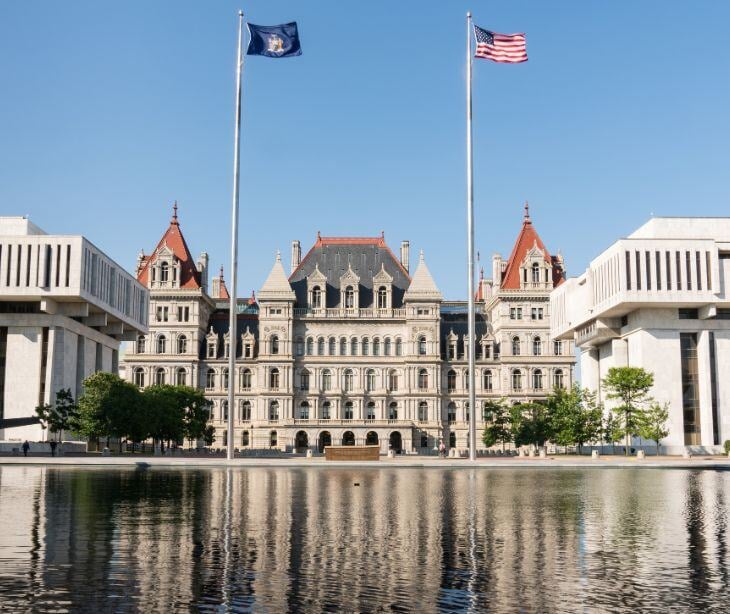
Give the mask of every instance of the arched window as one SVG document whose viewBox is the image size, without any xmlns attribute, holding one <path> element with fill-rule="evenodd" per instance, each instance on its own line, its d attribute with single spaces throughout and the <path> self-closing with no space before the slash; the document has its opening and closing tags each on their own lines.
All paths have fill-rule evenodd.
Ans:
<svg viewBox="0 0 730 614">
<path fill-rule="evenodd" d="M 279 354 L 279 339 L 277 335 L 272 335 L 270 339 L 270 353 L 276 355 L 274 354 Z"/>
<path fill-rule="evenodd" d="M 222 402 L 221 400 L 221 414 L 222 420 L 227 421 L 228 419 L 228 402 L 227 400 L 223 400 Z"/>
<path fill-rule="evenodd" d="M 310 386 L 310 373 L 306 370 L 302 370 L 300 374 L 300 390 L 304 391 L 308 391 Z"/>
<path fill-rule="evenodd" d="M 464 383 L 464 389 L 467 390 L 469 389 L 469 373 L 468 369 L 464 371 L 463 379 Z"/>
<path fill-rule="evenodd" d="M 456 387 L 456 372 L 452 369 L 447 372 L 447 391 L 451 392 L 455 391 Z"/>
<path fill-rule="evenodd" d="M 362 348 L 362 355 L 365 356 L 369 355 L 369 339 L 365 337 L 362 341 L 361 350 Z"/>
<path fill-rule="evenodd" d="M 543 387 L 543 375 L 541 369 L 535 369 L 533 372 L 532 380 L 532 385 L 533 389 L 537 390 L 541 390 Z"/>
<path fill-rule="evenodd" d="M 340 341 L 340 355 L 343 356 L 347 355 L 347 341 L 345 338 L 341 338 Z"/>
<path fill-rule="evenodd" d="M 322 291 L 319 286 L 315 286 L 312 290 L 312 308 L 318 309 L 322 307 Z"/>
<path fill-rule="evenodd" d="M 276 431 L 271 431 L 270 434 L 270 447 L 273 448 L 277 447 L 278 444 L 277 433 Z"/>
<path fill-rule="evenodd" d="M 354 415 L 353 408 L 353 403 L 348 401 L 344 405 L 344 414 L 343 419 L 348 420 L 352 420 Z"/>
<path fill-rule="evenodd" d="M 330 338 L 329 341 L 329 346 L 328 351 L 329 349 L 329 355 L 333 356 L 336 355 L 336 342 L 335 338 Z"/>
<path fill-rule="evenodd" d="M 386 338 L 384 342 L 384 355 L 386 356 L 390 356 L 391 354 L 391 342 L 390 338 Z"/>
<path fill-rule="evenodd" d="M 447 411 L 447 421 L 450 425 L 456 422 L 456 403 L 452 402 L 448 404 Z"/>
<path fill-rule="evenodd" d="M 376 387 L 376 375 L 374 369 L 368 369 L 366 373 L 366 392 L 373 392 Z"/>
<path fill-rule="evenodd" d="M 306 339 L 306 355 L 310 356 L 313 355 L 313 351 L 314 343 L 312 338 L 311 337 Z"/>
<path fill-rule="evenodd" d="M 250 390 L 252 385 L 252 373 L 250 369 L 246 368 L 241 373 L 241 390 Z"/>
<path fill-rule="evenodd" d="M 251 419 L 251 403 L 248 401 L 243 401 L 241 405 L 241 420 L 244 422 L 249 422 Z"/>
<path fill-rule="evenodd" d="M 136 352 L 139 354 L 145 353 L 146 347 L 145 336 L 140 334 L 137 338 L 136 347 Z"/>
<path fill-rule="evenodd" d="M 484 401 L 482 411 L 482 422 L 491 422 L 494 416 L 493 415 L 492 407 L 489 401 Z"/>
<path fill-rule="evenodd" d="M 229 373 L 228 368 L 224 368 L 222 371 L 222 381 L 221 385 L 223 390 L 227 390 L 229 386 Z"/>
<path fill-rule="evenodd" d="M 354 308 L 354 298 L 355 294 L 352 286 L 347 286 L 345 290 L 345 308 L 350 309 Z"/>
<path fill-rule="evenodd" d="M 418 410 L 418 421 L 424 422 L 428 420 L 428 403 L 424 401 L 419 403 Z"/>
<path fill-rule="evenodd" d="M 169 266 L 167 262 L 163 262 L 160 266 L 160 281 L 163 282 L 167 282 L 169 278 Z"/>
<path fill-rule="evenodd" d="M 373 339 L 372 348 L 372 352 L 373 356 L 379 356 L 380 354 L 380 341 L 378 338 L 374 338 L 376 339 Z"/>
<path fill-rule="evenodd" d="M 402 354 L 402 342 L 400 338 L 396 338 L 395 343 L 395 355 L 397 356 L 401 356 Z"/>
<path fill-rule="evenodd" d="M 532 282 L 535 283 L 539 283 L 540 281 L 540 271 L 539 264 L 537 263 L 533 263 L 532 266 Z"/>
<path fill-rule="evenodd" d="M 542 354 L 542 342 L 540 338 L 541 337 L 535 337 L 533 340 L 533 355 L 538 356 Z"/>
<path fill-rule="evenodd" d="M 160 367 L 156 369 L 155 374 L 155 384 L 158 385 L 164 385 L 166 382 L 166 378 L 165 369 L 161 367 Z"/>
<path fill-rule="evenodd" d="M 176 374 L 176 385 L 181 386 L 186 386 L 187 380 L 187 374 L 186 369 L 181 367 L 177 369 Z"/>
<path fill-rule="evenodd" d="M 328 401 L 324 401 L 321 407 L 321 418 L 325 420 L 327 420 L 331 419 L 331 403 Z"/>
<path fill-rule="evenodd" d="M 166 339 L 165 335 L 159 335 L 157 338 L 157 352 L 158 354 L 162 354 L 166 353 Z"/>
<path fill-rule="evenodd" d="M 377 305 L 378 309 L 386 309 L 388 305 L 387 304 L 387 300 L 388 296 L 387 289 L 384 285 L 378 288 L 377 295 Z"/>
<path fill-rule="evenodd" d="M 330 391 L 332 387 L 332 380 L 331 371 L 327 369 L 322 371 L 322 391 Z"/>
<path fill-rule="evenodd" d="M 563 344 L 561 340 L 557 340 L 555 341 L 554 342 L 554 355 L 562 355 L 563 351 Z"/>
<path fill-rule="evenodd" d="M 179 335 L 177 341 L 177 350 L 178 354 L 186 354 L 187 352 L 188 341 L 186 335 Z"/>
<path fill-rule="evenodd" d="M 512 389 L 516 391 L 522 390 L 522 372 L 518 369 L 514 369 L 511 374 L 512 382 Z"/>
<path fill-rule="evenodd" d="M 343 388 L 345 392 L 351 392 L 354 387 L 354 378 L 353 371 L 349 369 L 345 369 L 343 376 Z"/>
<path fill-rule="evenodd" d="M 206 373 L 206 388 L 211 389 L 215 388 L 215 371 L 213 368 L 209 368 Z"/>
<path fill-rule="evenodd" d="M 426 369 L 420 369 L 418 376 L 418 389 L 428 389 L 428 373 Z"/>
<path fill-rule="evenodd" d="M 396 402 L 391 402 L 388 409 L 388 419 L 391 420 L 397 420 L 398 418 L 398 406 Z"/>
<path fill-rule="evenodd" d="M 468 401 L 467 400 L 464 404 L 465 414 L 465 419 L 468 423 L 470 420 L 470 406 Z"/>
<path fill-rule="evenodd" d="M 370 401 L 367 405 L 366 410 L 366 420 L 375 420 L 375 403 Z"/>
<path fill-rule="evenodd" d="M 553 378 L 554 382 L 553 383 L 554 387 L 559 388 L 564 388 L 564 378 L 562 369 L 556 369 Z"/>
<path fill-rule="evenodd" d="M 250 445 L 249 432 L 250 431 L 243 431 L 242 435 L 242 439 L 241 441 L 242 447 L 247 447 Z"/>
<path fill-rule="evenodd" d="M 280 378 L 280 374 L 278 368 L 274 368 L 270 370 L 269 384 L 271 390 L 276 390 L 279 388 Z"/>
<path fill-rule="evenodd" d="M 356 356 L 358 353 L 358 341 L 356 338 L 352 338 L 350 344 L 351 348 L 351 352 L 350 352 L 352 356 Z"/>
<path fill-rule="evenodd" d="M 521 354 L 521 346 L 519 337 L 515 336 L 512 340 L 512 354 L 516 356 Z"/>
<path fill-rule="evenodd" d="M 421 336 L 418 340 L 418 354 L 421 355 L 426 355 L 427 351 L 427 344 L 425 336 Z"/>
<path fill-rule="evenodd" d="M 301 356 L 304 355 L 304 340 L 300 337 L 298 337 L 295 342 L 296 346 L 295 348 L 296 354 L 297 356 Z"/>
<path fill-rule="evenodd" d="M 134 371 L 134 382 L 138 387 L 143 388 L 145 385 L 145 373 L 143 367 L 137 367 Z"/>
<path fill-rule="evenodd" d="M 322 357 L 325 353 L 325 342 L 324 338 L 320 338 L 318 339 L 317 348 L 317 354 Z"/>
<path fill-rule="evenodd" d="M 398 374 L 396 370 L 391 370 L 388 375 L 388 388 L 390 392 L 398 391 Z"/>
<path fill-rule="evenodd" d="M 485 370 L 483 373 L 483 386 L 484 390 L 489 391 L 493 390 L 493 378 L 491 370 Z"/>
<path fill-rule="evenodd" d="M 279 405 L 278 401 L 271 401 L 269 409 L 269 421 L 279 420 Z"/>
<path fill-rule="evenodd" d="M 308 402 L 304 401 L 300 404 L 299 413 L 299 419 L 306 420 L 310 419 L 309 418 L 309 413 L 310 407 Z"/>
</svg>

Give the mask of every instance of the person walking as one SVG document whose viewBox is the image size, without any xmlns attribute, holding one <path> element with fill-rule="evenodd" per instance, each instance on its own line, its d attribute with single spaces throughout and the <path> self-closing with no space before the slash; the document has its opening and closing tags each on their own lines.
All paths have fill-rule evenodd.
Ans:
<svg viewBox="0 0 730 614">
<path fill-rule="evenodd" d="M 30 448 L 30 445 L 28 441 L 26 439 L 22 445 L 22 449 L 25 457 L 29 456 L 28 455 L 28 452 Z"/>
<path fill-rule="evenodd" d="M 56 440 L 51 440 L 49 443 L 52 457 L 55 457 L 56 454 L 57 442 Z"/>
</svg>

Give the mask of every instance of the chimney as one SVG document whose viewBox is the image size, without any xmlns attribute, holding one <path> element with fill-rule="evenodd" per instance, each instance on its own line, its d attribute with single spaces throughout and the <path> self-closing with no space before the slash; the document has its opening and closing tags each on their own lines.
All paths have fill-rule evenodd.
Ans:
<svg viewBox="0 0 730 614">
<path fill-rule="evenodd" d="M 291 250 L 291 272 L 293 273 L 294 271 L 299 265 L 301 261 L 301 246 L 299 240 L 293 240 Z"/>
<path fill-rule="evenodd" d="M 221 275 L 213 278 L 211 282 L 211 291 L 210 296 L 213 298 L 220 298 L 220 287 L 222 275 L 222 266 L 221 269 Z"/>
<path fill-rule="evenodd" d="M 138 252 L 137 258 L 135 276 L 138 276 L 142 267 L 145 256 L 143 250 L 140 250 L 139 254 Z"/>
<path fill-rule="evenodd" d="M 208 255 L 206 252 L 202 252 L 197 261 L 196 267 L 200 275 L 201 281 L 201 285 L 203 292 L 207 292 L 208 286 Z"/>
<path fill-rule="evenodd" d="M 493 262 L 492 279 L 494 291 L 500 288 L 502 276 L 503 268 L 503 264 L 501 255 L 494 253 L 493 256 Z"/>
<path fill-rule="evenodd" d="M 409 240 L 403 240 L 401 244 L 400 255 L 400 259 L 401 263 L 407 272 L 410 274 L 409 267 Z"/>
</svg>

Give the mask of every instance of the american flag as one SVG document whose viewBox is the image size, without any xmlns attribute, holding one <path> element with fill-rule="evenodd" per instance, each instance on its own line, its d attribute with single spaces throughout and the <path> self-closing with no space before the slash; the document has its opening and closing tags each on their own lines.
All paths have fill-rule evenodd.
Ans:
<svg viewBox="0 0 730 614">
<path fill-rule="evenodd" d="M 508 34 L 502 34 L 486 30 L 474 25 L 475 38 L 477 44 L 475 53 L 475 57 L 487 59 L 501 63 L 519 63 L 527 61 L 526 44 L 526 38 L 524 33 Z"/>
</svg>

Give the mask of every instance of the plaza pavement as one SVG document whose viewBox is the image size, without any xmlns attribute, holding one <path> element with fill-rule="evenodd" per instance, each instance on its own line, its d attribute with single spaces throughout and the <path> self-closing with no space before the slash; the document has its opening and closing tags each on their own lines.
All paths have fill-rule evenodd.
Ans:
<svg viewBox="0 0 730 614">
<path fill-rule="evenodd" d="M 169 456 L 150 456 L 134 455 L 110 456 L 92 455 L 53 457 L 46 456 L 0 456 L 0 465 L 31 465 L 98 468 L 111 467 L 209 468 L 230 467 L 238 468 L 267 467 L 305 468 L 310 467 L 324 468 L 328 467 L 409 468 L 459 469 L 478 468 L 613 468 L 617 467 L 632 468 L 730 469 L 730 458 L 722 456 L 699 456 L 689 459 L 677 456 L 649 457 L 642 460 L 632 457 L 604 455 L 597 459 L 586 456 L 550 456 L 546 458 L 498 457 L 480 457 L 474 463 L 464 458 L 449 458 L 406 456 L 393 458 L 381 457 L 379 461 L 327 461 L 322 457 L 306 458 L 302 456 L 274 458 L 237 458 L 230 461 L 223 457 Z"/>
</svg>

